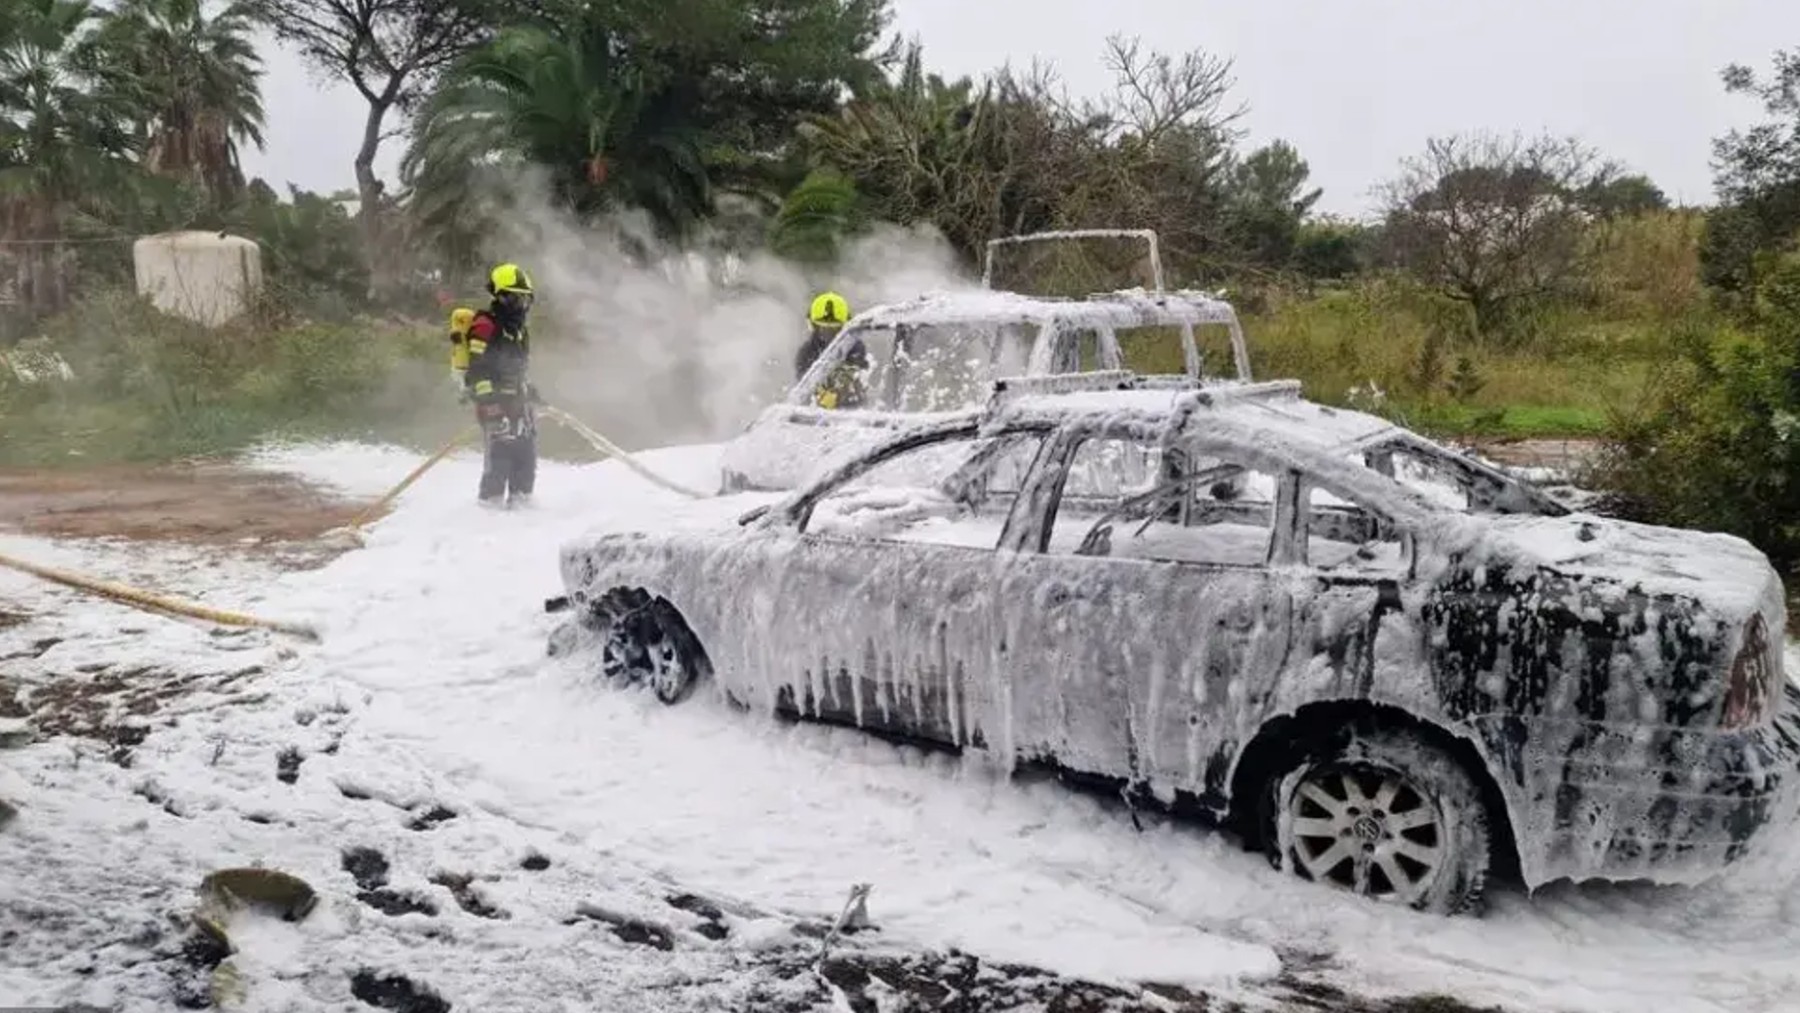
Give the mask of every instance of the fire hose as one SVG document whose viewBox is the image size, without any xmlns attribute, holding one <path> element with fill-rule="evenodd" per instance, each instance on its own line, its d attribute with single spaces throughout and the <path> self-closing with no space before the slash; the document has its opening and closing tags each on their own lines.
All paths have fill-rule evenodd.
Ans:
<svg viewBox="0 0 1800 1013">
<path fill-rule="evenodd" d="M 361 527 L 377 514 L 433 467 L 444 459 L 457 447 L 474 437 L 480 430 L 476 427 L 470 427 L 447 442 L 429 458 L 407 475 L 403 480 L 375 502 L 360 512 L 349 524 L 349 530 L 353 533 L 360 533 Z"/>
<path fill-rule="evenodd" d="M 661 487 L 692 498 L 707 498 L 708 494 L 689 488 L 658 475 L 615 444 L 603 434 L 558 408 L 546 405 L 543 410 L 544 416 L 560 423 L 580 437 L 599 453 L 614 458 L 645 479 Z M 471 427 L 448 442 L 379 499 L 363 510 L 351 521 L 346 530 L 353 537 L 361 540 L 361 528 L 427 472 L 442 461 L 455 449 L 479 433 L 479 428 Z"/>
<path fill-rule="evenodd" d="M 44 579 L 155 613 L 191 618 L 228 626 L 263 628 L 317 642 L 320 638 L 316 629 L 310 625 L 269 620 L 180 601 L 135 588 L 29 562 L 0 554 L 0 566 L 5 566 Z"/>
<path fill-rule="evenodd" d="M 546 416 L 561 423 L 588 442 L 600 453 L 616 458 L 627 467 L 652 483 L 674 492 L 693 498 L 708 498 L 708 494 L 694 490 L 662 477 L 643 465 L 600 433 L 561 410 L 552 406 L 546 406 L 543 412 Z"/>
</svg>

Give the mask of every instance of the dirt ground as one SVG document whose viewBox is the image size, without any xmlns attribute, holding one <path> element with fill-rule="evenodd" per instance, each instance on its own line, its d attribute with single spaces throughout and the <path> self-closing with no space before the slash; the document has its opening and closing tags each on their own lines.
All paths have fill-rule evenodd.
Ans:
<svg viewBox="0 0 1800 1013">
<path fill-rule="evenodd" d="M 122 537 L 136 540 L 239 545 L 308 541 L 328 530 L 348 524 L 367 504 L 339 498 L 288 476 L 243 471 L 223 461 L 164 465 L 125 465 L 76 470 L 0 470 L 0 529 L 47 537 Z"/>
<path fill-rule="evenodd" d="M 1594 463 L 1600 451 L 1599 442 L 1588 439 L 1521 439 L 1504 441 L 1494 440 L 1470 440 L 1474 450 L 1488 459 L 1510 467 L 1523 468 L 1549 468 L 1575 473 Z"/>
</svg>

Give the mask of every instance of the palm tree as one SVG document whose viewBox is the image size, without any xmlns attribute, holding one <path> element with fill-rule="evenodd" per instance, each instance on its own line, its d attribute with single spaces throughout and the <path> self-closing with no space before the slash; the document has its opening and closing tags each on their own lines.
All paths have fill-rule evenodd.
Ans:
<svg viewBox="0 0 1800 1013">
<path fill-rule="evenodd" d="M 1030 129 L 1043 114 L 1023 86 L 1005 73 L 979 87 L 967 77 L 951 81 L 925 71 L 921 47 L 916 42 L 906 46 L 895 78 L 872 82 L 835 114 L 812 117 L 803 130 L 811 159 L 822 169 L 790 195 L 774 236 L 776 243 L 821 243 L 836 221 L 851 223 L 869 217 L 903 224 L 932 223 L 964 256 L 975 259 L 986 240 L 999 233 L 1046 223 L 1047 212 L 1025 182 L 1041 173 L 1045 160 L 1055 156 Z M 789 235 L 788 222 L 804 226 L 798 235 Z M 853 201 L 842 187 L 846 178 L 852 187 Z"/>
<path fill-rule="evenodd" d="M 75 56 L 96 14 L 87 0 L 16 0 L 9 8 L 7 33 L 0 37 L 0 237 L 13 243 L 6 266 L 17 299 L 31 309 L 55 308 L 66 301 L 70 257 L 55 243 L 70 213 L 103 213 L 105 201 L 129 190 L 131 144 L 116 96 L 94 85 Z"/>
<path fill-rule="evenodd" d="M 655 74 L 633 64 L 612 32 L 592 16 L 557 33 L 538 26 L 512 28 L 453 67 L 443 87 L 423 106 L 401 173 L 414 194 L 415 212 L 441 232 L 453 232 L 499 186 L 502 203 L 509 197 L 507 189 L 533 165 L 545 174 L 551 200 L 581 217 L 621 206 L 643 209 L 664 234 L 680 235 L 712 210 L 713 189 L 703 151 L 707 133 L 695 118 L 698 103 L 695 83 L 674 75 Z"/>
<path fill-rule="evenodd" d="M 244 0 L 231 0 L 209 18 L 203 0 L 124 0 L 105 16 L 85 52 L 99 78 L 134 107 L 133 119 L 144 167 L 155 174 L 199 184 L 219 202 L 235 196 L 245 184 L 238 159 L 240 141 L 263 147 L 263 110 L 260 95 L 261 61 L 250 39 L 254 26 L 252 9 Z"/>
</svg>

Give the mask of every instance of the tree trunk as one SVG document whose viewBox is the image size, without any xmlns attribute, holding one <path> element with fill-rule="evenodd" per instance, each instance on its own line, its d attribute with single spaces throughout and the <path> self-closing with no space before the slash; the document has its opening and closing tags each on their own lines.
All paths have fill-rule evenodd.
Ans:
<svg viewBox="0 0 1800 1013">
<path fill-rule="evenodd" d="M 1491 296 L 1486 290 L 1473 290 L 1465 293 L 1473 317 L 1474 337 L 1483 343 L 1493 340 L 1499 321 L 1499 301 Z"/>
<path fill-rule="evenodd" d="M 382 186 L 372 167 L 381 143 L 385 116 L 394 103 L 390 93 L 370 98 L 363 137 L 354 165 L 359 195 L 358 219 L 363 241 L 368 274 L 368 296 L 372 302 L 393 289 L 395 273 L 391 258 L 384 249 L 381 208 Z"/>
</svg>

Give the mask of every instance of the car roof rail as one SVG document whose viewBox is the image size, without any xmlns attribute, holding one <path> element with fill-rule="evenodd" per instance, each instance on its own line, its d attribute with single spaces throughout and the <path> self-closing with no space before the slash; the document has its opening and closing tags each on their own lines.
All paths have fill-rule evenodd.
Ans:
<svg viewBox="0 0 1800 1013">
<path fill-rule="evenodd" d="M 1006 398 L 1095 391 L 1130 390 L 1136 374 L 1128 370 L 1100 370 L 1094 371 L 1037 375 L 1027 375 L 998 378 L 993 383 L 993 397 Z"/>
<path fill-rule="evenodd" d="M 1298 400 L 1303 393 L 1303 383 L 1297 379 L 1279 379 L 1246 383 L 1226 381 L 1203 385 L 1188 395 L 1198 406 L 1209 407 L 1239 401 Z"/>
<path fill-rule="evenodd" d="M 1008 400 L 1020 397 L 1092 392 L 1142 390 L 1200 390 L 1209 382 L 1182 374 L 1143 374 L 1123 369 L 1113 369 L 1039 375 L 1027 375 L 999 378 L 993 382 L 992 397 L 997 400 Z"/>
<path fill-rule="evenodd" d="M 1025 375 L 995 379 L 986 407 L 990 412 L 1021 398 L 1081 393 L 1128 391 L 1158 391 L 1185 392 L 1202 390 L 1210 381 L 1181 374 L 1141 374 L 1129 370 L 1117 369 L 1041 375 Z"/>
<path fill-rule="evenodd" d="M 1207 385 L 1221 381 L 1208 378 L 1196 378 L 1183 373 L 1158 374 L 1135 374 L 1129 389 L 1140 390 L 1195 390 L 1204 389 Z"/>
</svg>

